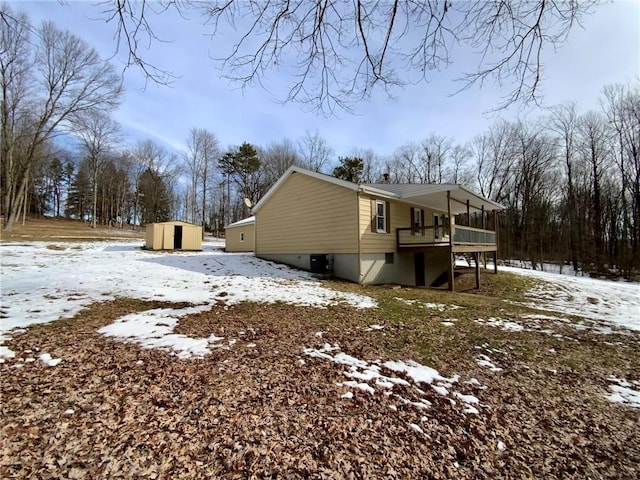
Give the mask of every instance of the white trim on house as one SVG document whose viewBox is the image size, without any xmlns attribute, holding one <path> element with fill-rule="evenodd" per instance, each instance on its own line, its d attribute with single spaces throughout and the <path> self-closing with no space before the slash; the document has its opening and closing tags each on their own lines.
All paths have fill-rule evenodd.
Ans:
<svg viewBox="0 0 640 480">
<path fill-rule="evenodd" d="M 254 223 L 255 223 L 255 216 L 251 216 L 233 223 L 225 226 L 224 228 L 235 227 L 244 225 L 248 225 Z"/>
</svg>

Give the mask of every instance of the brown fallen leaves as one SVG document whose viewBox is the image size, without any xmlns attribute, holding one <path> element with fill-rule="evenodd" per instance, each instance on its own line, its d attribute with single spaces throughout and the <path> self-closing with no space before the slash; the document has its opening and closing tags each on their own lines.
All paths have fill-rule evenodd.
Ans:
<svg viewBox="0 0 640 480">
<path fill-rule="evenodd" d="M 608 403 L 602 396 L 602 386 L 567 367 L 553 374 L 519 358 L 499 359 L 506 371 L 495 374 L 476 365 L 472 356 L 453 365 L 433 365 L 444 375 L 460 374 L 465 380 L 475 376 L 486 389 L 469 386 L 462 392 L 477 395 L 481 402 L 480 415 L 463 415 L 461 406 L 425 387 L 421 395 L 413 387 L 395 386 L 392 395 L 384 395 L 379 388 L 374 395 L 336 385 L 346 380 L 344 366 L 302 355 L 302 348 L 336 343 L 345 352 L 363 360 L 420 358 L 409 344 L 393 342 L 402 326 L 389 325 L 382 331 L 363 333 L 371 314 L 342 307 L 321 310 L 280 305 L 255 305 L 223 306 L 183 319 L 175 332 L 204 338 L 212 334 L 225 338 L 225 345 L 204 358 L 180 360 L 164 352 L 113 341 L 96 333 L 96 329 L 131 311 L 162 306 L 158 304 L 120 300 L 93 306 L 74 319 L 31 328 L 25 333 L 13 335 L 9 345 L 18 355 L 1 365 L 2 406 L 0 478 L 288 478 L 429 478 L 637 478 L 640 461 L 640 411 Z M 396 394 L 414 402 L 425 395 L 434 404 L 427 411 L 396 401 Z M 35 359 L 42 351 L 64 360 L 55 367 L 48 367 Z M 355 393 L 352 399 L 340 398 L 347 390 Z"/>
</svg>

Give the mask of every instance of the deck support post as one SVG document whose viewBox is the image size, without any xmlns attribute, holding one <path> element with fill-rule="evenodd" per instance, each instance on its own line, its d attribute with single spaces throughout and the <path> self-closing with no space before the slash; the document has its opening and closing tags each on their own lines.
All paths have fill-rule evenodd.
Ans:
<svg viewBox="0 0 640 480">
<path fill-rule="evenodd" d="M 448 287 L 449 291 L 454 292 L 455 290 L 454 282 L 455 280 L 455 256 L 453 250 L 453 237 L 456 229 L 452 228 L 453 222 L 451 215 L 451 192 L 447 190 L 447 204 L 448 218 L 449 226 L 448 224 L 449 234 L 449 244 L 448 251 L 449 249 L 448 282 Z"/>
<path fill-rule="evenodd" d="M 482 230 L 486 230 L 486 214 L 484 209 L 484 205 L 481 205 L 481 226 Z M 485 269 L 486 269 L 487 261 L 487 257 L 486 252 L 482 252 L 483 264 Z"/>
<path fill-rule="evenodd" d="M 480 289 L 480 277 L 479 264 L 480 254 L 479 252 L 475 252 L 473 253 L 475 260 L 475 277 L 476 289 Z"/>
<path fill-rule="evenodd" d="M 448 271 L 448 290 L 454 293 L 455 289 L 454 283 L 455 275 L 455 256 L 451 250 L 449 250 Z"/>
<path fill-rule="evenodd" d="M 499 224 L 498 219 L 498 210 L 493 210 L 494 216 L 494 223 L 495 241 L 496 249 L 493 253 L 494 267 L 494 273 L 496 274 L 498 273 L 497 264 L 497 253 L 499 246 L 499 233 L 498 228 Z"/>
</svg>

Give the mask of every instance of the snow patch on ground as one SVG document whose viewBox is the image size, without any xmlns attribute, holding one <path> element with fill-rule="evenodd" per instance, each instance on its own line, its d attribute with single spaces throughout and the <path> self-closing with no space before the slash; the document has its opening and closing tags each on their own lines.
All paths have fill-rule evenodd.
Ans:
<svg viewBox="0 0 640 480">
<path fill-rule="evenodd" d="M 379 330 L 385 329 L 383 328 L 385 327 L 377 324 L 373 324 L 375 325 L 370 325 L 369 327 L 365 329 L 365 332 L 369 332 Z"/>
<path fill-rule="evenodd" d="M 548 325 L 555 326 L 561 325 L 579 331 L 587 331 L 598 334 L 605 335 L 617 334 L 624 335 L 631 335 L 630 331 L 620 327 L 606 325 L 599 321 L 587 319 L 579 320 L 572 320 L 560 317 L 537 314 L 522 314 L 516 319 L 507 319 L 492 317 L 486 319 L 478 318 L 474 321 L 477 323 L 499 328 L 505 331 L 520 332 L 534 332 L 546 334 L 557 338 L 577 341 L 577 339 L 560 334 L 552 328 Z"/>
<path fill-rule="evenodd" d="M 410 405 L 420 410 L 425 410 L 432 407 L 432 402 L 425 398 L 421 398 L 417 401 L 413 401 L 393 392 L 393 388 L 397 385 L 409 387 L 413 387 L 422 397 L 425 393 L 420 387 L 428 384 L 437 394 L 448 398 L 454 404 L 456 399 L 462 403 L 463 407 L 462 413 L 478 414 L 479 399 L 473 395 L 463 394 L 454 390 L 455 385 L 459 383 L 460 375 L 455 375 L 449 378 L 441 375 L 437 370 L 413 361 L 378 361 L 369 363 L 340 351 L 340 347 L 327 343 L 319 348 L 303 348 L 303 353 L 309 357 L 321 359 L 350 367 L 342 373 L 349 379 L 337 385 L 359 390 L 372 395 L 381 390 L 384 395 L 392 397 L 404 405 Z M 402 374 L 411 379 L 412 383 L 399 376 L 382 372 L 383 369 Z M 479 390 L 483 388 L 476 379 L 466 382 Z M 391 405 L 391 410 L 397 410 L 397 405 Z M 342 395 L 341 399 L 354 397 Z"/>
<path fill-rule="evenodd" d="M 15 352 L 14 352 L 10 349 L 4 345 L 4 342 L 8 340 L 10 338 L 8 336 L 1 333 L 0 334 L 0 363 L 4 363 L 5 359 L 14 358 L 15 356 Z"/>
<path fill-rule="evenodd" d="M 52 358 L 51 354 L 47 353 L 42 353 L 39 357 L 42 363 L 49 367 L 54 367 L 58 365 L 62 360 L 63 359 L 57 358 Z"/>
<path fill-rule="evenodd" d="M 399 297 L 394 297 L 394 299 L 408 305 L 414 305 L 422 308 L 436 310 L 442 312 L 450 310 L 454 310 L 462 308 L 461 306 L 450 304 L 446 304 L 423 302 L 416 300 L 406 299 Z"/>
<path fill-rule="evenodd" d="M 496 366 L 491 359 L 486 355 L 482 354 L 481 353 L 477 359 L 476 357 L 476 363 L 480 366 L 489 368 L 491 372 L 499 372 L 504 370 L 501 368 Z"/>
<path fill-rule="evenodd" d="M 621 403 L 636 408 L 640 408 L 640 381 L 629 381 L 625 379 L 619 379 L 614 376 L 610 376 L 608 381 L 613 382 L 609 387 L 612 392 L 605 397 L 610 401 L 616 403 Z"/>
<path fill-rule="evenodd" d="M 233 254 L 223 252 L 218 244 L 203 244 L 203 252 L 153 252 L 142 250 L 139 241 L 110 241 L 66 244 L 69 248 L 58 250 L 48 248 L 50 242 L 35 242 L 15 244 L 2 244 L 2 268 L 0 274 L 2 289 L 0 306 L 3 316 L 0 326 L 0 356 L 10 358 L 12 353 L 3 343 L 6 339 L 5 334 L 15 328 L 45 323 L 73 316 L 92 303 L 121 297 L 172 302 L 187 302 L 209 308 L 220 302 L 231 304 L 247 301 L 268 303 L 281 302 L 307 306 L 324 307 L 337 304 L 344 304 L 359 308 L 370 308 L 378 305 L 372 298 L 351 293 L 335 291 L 325 287 L 308 273 L 256 258 L 251 254 Z M 139 338 L 145 323 L 158 334 L 161 318 L 171 323 L 166 311 L 156 310 L 136 319 L 127 317 L 121 326 L 122 339 Z M 184 345 L 179 347 L 163 346 L 185 355 L 191 347 L 198 356 L 205 345 L 201 342 L 200 347 Z M 127 326 L 133 327 L 135 331 L 125 332 Z M 173 337 L 176 346 L 182 339 Z M 160 316 L 155 320 L 151 318 L 154 314 Z M 171 334 L 164 329 L 164 336 Z"/>
<path fill-rule="evenodd" d="M 565 315 L 575 315 L 628 328 L 634 330 L 640 330 L 640 283 L 604 280 L 578 276 L 573 276 L 509 267 L 500 267 L 500 270 L 530 277 L 547 282 L 532 289 L 526 294 L 534 301 L 523 304 L 532 308 L 543 308 L 547 310 L 559 312 Z"/>
<path fill-rule="evenodd" d="M 143 348 L 150 349 L 155 348 L 164 350 L 174 354 L 179 358 L 202 357 L 211 352 L 211 347 L 220 347 L 219 342 L 224 339 L 213 335 L 207 338 L 194 338 L 172 332 L 182 317 L 208 310 L 210 305 L 203 306 L 178 309 L 156 309 L 127 315 L 118 319 L 113 323 L 99 329 L 98 333 L 127 342 L 139 344 Z"/>
<path fill-rule="evenodd" d="M 520 332 L 525 330 L 525 327 L 515 322 L 509 320 L 492 317 L 487 319 L 477 318 L 475 321 L 476 323 L 490 326 L 499 328 L 506 331 Z"/>
</svg>

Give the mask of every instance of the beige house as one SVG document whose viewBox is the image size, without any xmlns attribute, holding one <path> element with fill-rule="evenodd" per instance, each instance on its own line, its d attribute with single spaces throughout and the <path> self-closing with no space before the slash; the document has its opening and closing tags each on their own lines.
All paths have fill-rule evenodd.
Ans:
<svg viewBox="0 0 640 480">
<path fill-rule="evenodd" d="M 504 207 L 460 185 L 426 184 L 358 184 L 292 166 L 252 209 L 255 219 L 255 255 L 318 273 L 331 273 L 335 276 L 362 284 L 394 283 L 419 286 L 439 285 L 446 281 L 452 291 L 456 254 L 475 259 L 477 285 L 479 285 L 479 255 L 484 252 L 497 257 L 497 211 Z M 466 225 L 456 225 L 456 217 L 461 215 Z"/>
<path fill-rule="evenodd" d="M 226 226 L 225 229 L 225 251 L 230 252 L 250 252 L 254 251 L 255 227 L 255 217 L 252 216 Z"/>
<path fill-rule="evenodd" d="M 201 226 L 196 225 L 180 221 L 173 221 L 169 222 L 154 223 L 146 225 L 146 241 L 145 248 L 151 250 L 181 250 L 198 251 L 202 250 L 202 237 L 203 231 Z"/>
</svg>

